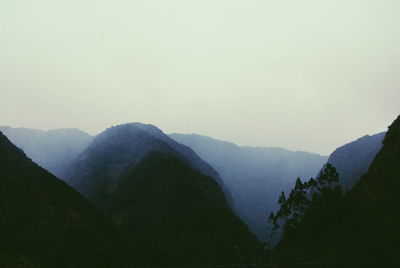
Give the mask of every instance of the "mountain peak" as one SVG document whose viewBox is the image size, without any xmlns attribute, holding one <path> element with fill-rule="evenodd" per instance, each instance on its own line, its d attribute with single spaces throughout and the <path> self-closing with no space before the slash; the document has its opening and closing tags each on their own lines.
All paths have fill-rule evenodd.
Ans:
<svg viewBox="0 0 400 268">
<path fill-rule="evenodd" d="M 134 122 L 130 123 L 127 123 L 114 126 L 108 128 L 104 131 L 98 135 L 99 139 L 104 138 L 108 138 L 112 137 L 124 139 L 125 143 L 127 138 L 136 139 L 148 135 L 152 136 L 159 139 L 163 140 L 165 135 L 160 129 L 155 126 L 150 124 L 146 124 L 138 122 Z"/>
<path fill-rule="evenodd" d="M 102 195 L 109 193 L 123 176 L 133 168 L 148 154 L 155 151 L 159 151 L 173 155 L 205 175 L 212 177 L 222 186 L 227 196 L 230 201 L 230 195 L 224 187 L 220 180 L 218 173 L 198 156 L 188 147 L 178 143 L 166 135 L 154 125 L 146 124 L 136 122 L 134 123 L 128 123 L 110 127 L 95 137 L 92 143 L 79 156 L 71 172 L 67 177 L 67 181 L 73 186 L 83 193 L 93 201 L 103 199 Z M 104 164 L 101 176 L 95 176 L 91 172 L 99 172 L 96 166 Z M 87 174 L 93 175 L 93 178 L 89 180 L 81 178 L 76 174 Z M 97 187 L 92 186 L 97 183 Z"/>
</svg>

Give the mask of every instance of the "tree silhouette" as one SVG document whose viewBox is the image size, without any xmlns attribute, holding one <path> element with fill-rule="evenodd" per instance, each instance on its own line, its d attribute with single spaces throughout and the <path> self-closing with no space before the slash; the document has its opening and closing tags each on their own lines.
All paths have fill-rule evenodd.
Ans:
<svg viewBox="0 0 400 268">
<path fill-rule="evenodd" d="M 321 172 L 316 180 L 312 178 L 303 183 L 299 177 L 296 180 L 294 187 L 287 198 L 283 191 L 279 197 L 278 202 L 280 208 L 275 215 L 273 212 L 268 216 L 269 228 L 271 231 L 271 240 L 275 242 L 286 232 L 289 232 L 297 228 L 302 222 L 305 214 L 307 210 L 314 209 L 320 207 L 330 207 L 334 206 L 334 200 L 342 195 L 342 190 L 338 183 L 339 179 L 339 176 L 334 166 L 328 163 Z"/>
</svg>

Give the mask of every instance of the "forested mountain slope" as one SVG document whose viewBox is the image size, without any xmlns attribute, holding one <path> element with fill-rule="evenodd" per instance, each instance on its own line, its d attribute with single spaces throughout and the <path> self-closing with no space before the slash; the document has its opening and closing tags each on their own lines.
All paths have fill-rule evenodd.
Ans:
<svg viewBox="0 0 400 268">
<path fill-rule="evenodd" d="M 400 250 L 400 196 L 397 191 L 400 187 L 400 115 L 389 128 L 383 142 L 382 148 L 375 157 L 366 174 L 362 176 L 360 180 L 353 189 L 343 195 L 341 191 L 336 190 L 338 185 L 329 187 L 308 204 L 306 209 L 302 213 L 304 218 L 292 227 L 286 226 L 282 239 L 275 250 L 276 256 L 283 260 L 310 260 L 323 259 L 328 260 L 349 259 L 353 260 L 362 259 L 396 259 Z"/>
</svg>

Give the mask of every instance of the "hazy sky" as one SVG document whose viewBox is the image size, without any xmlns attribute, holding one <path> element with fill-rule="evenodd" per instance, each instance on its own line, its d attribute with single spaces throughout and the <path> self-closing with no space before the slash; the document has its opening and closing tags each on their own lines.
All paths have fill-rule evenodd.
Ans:
<svg viewBox="0 0 400 268">
<path fill-rule="evenodd" d="M 299 149 L 326 154 L 341 145 L 365 134 L 372 134 L 385 130 L 400 112 L 400 1 L 396 0 L 300 0 L 259 0 L 157 0 L 117 0 L 103 1 L 97 0 L 39 1 L 0 0 L 0 125 L 22 126 L 44 129 L 67 127 L 77 127 L 94 134 L 112 125 L 135 121 L 155 124 L 166 132 L 198 133 L 244 145 L 277 146 L 295 150 Z"/>
</svg>

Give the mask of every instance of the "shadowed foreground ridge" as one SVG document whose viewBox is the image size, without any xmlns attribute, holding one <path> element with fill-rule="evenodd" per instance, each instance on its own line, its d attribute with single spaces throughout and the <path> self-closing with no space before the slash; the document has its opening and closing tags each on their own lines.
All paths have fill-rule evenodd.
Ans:
<svg viewBox="0 0 400 268">
<path fill-rule="evenodd" d="M 400 188 L 400 115 L 390 126 L 383 142 L 382 148 L 379 152 L 366 173 L 355 187 L 343 196 L 339 194 L 335 194 L 326 197 L 324 203 L 314 204 L 314 208 L 306 210 L 303 222 L 293 230 L 285 232 L 283 238 L 275 250 L 275 256 L 284 261 L 317 260 L 346 260 L 369 259 L 380 259 L 385 260 L 398 259 L 400 250 L 400 197 L 398 193 Z"/>
<path fill-rule="evenodd" d="M 247 262 L 254 262 L 256 257 L 260 256 L 260 246 L 253 235 L 251 235 L 247 228 L 230 210 L 220 187 L 212 178 L 203 175 L 175 157 L 163 152 L 152 152 L 145 157 L 123 180 L 111 198 L 111 205 L 108 212 L 120 227 L 122 232 L 129 240 L 136 242 L 132 251 L 138 253 L 138 261 L 144 265 L 174 265 L 225 264 Z"/>
<path fill-rule="evenodd" d="M 112 262 L 111 248 L 115 246 L 117 236 L 112 224 L 91 204 L 82 196 L 63 182 L 59 180 L 26 157 L 24 153 L 16 147 L 0 132 L 0 263 L 0 267 L 7 267 L 8 263 L 12 267 L 17 263 L 35 265 L 39 267 L 81 267 L 89 265 L 106 266 Z"/>
</svg>

